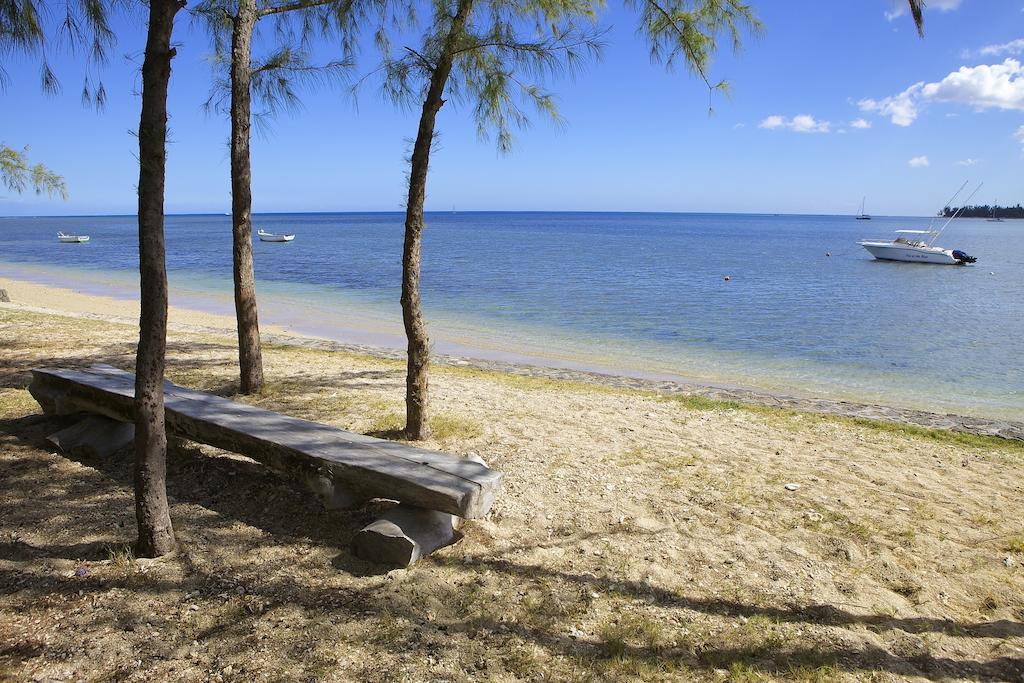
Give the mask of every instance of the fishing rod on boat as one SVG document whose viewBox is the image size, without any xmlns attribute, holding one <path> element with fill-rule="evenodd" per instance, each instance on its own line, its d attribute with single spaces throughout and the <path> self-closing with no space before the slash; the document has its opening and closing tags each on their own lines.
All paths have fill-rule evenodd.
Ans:
<svg viewBox="0 0 1024 683">
<path fill-rule="evenodd" d="M 973 192 L 966 198 L 962 204 L 942 226 L 938 231 L 934 233 L 931 240 L 929 241 L 928 246 L 932 246 L 937 239 L 951 222 L 960 216 L 972 198 L 976 195 L 984 184 L 980 182 Z M 968 185 L 969 181 L 966 181 L 950 199 L 945 206 L 950 206 L 963 189 Z"/>
</svg>

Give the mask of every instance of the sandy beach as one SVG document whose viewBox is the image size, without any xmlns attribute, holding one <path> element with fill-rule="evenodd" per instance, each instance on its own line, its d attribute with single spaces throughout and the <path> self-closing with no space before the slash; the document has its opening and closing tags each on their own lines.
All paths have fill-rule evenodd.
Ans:
<svg viewBox="0 0 1024 683">
<path fill-rule="evenodd" d="M 803 406 L 601 382 L 587 375 L 547 374 L 450 359 L 432 373 L 434 437 L 424 445 L 458 454 L 477 453 L 505 475 L 505 486 L 489 518 L 467 524 L 461 541 L 408 570 L 388 571 L 353 558 L 347 544 L 374 511 L 324 512 L 316 502 L 248 459 L 188 443 L 174 443 L 169 459 L 169 497 L 181 550 L 159 561 L 135 560 L 129 550 L 134 537 L 131 453 L 100 462 L 74 460 L 54 452 L 43 438 L 60 427 L 60 419 L 43 417 L 26 390 L 31 367 L 105 362 L 131 370 L 137 333 L 134 304 L 1 279 L 13 302 L 0 309 L 0 680 L 638 680 L 825 681 L 1024 680 L 1024 446 L 1019 440 L 808 411 Z M 381 352 L 285 338 L 284 330 L 267 329 L 266 392 L 240 400 L 362 433 L 386 434 L 402 425 L 404 363 Z M 232 318 L 173 308 L 167 374 L 176 383 L 233 397 L 237 384 Z"/>
</svg>

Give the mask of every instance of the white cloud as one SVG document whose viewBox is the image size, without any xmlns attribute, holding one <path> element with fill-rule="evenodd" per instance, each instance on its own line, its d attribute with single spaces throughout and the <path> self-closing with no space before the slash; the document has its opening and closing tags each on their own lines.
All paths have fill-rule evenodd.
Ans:
<svg viewBox="0 0 1024 683">
<path fill-rule="evenodd" d="M 934 100 L 964 104 L 982 109 L 989 108 L 1024 110 L 1024 65 L 1015 59 L 1007 58 L 1002 64 L 980 65 L 973 67 L 961 67 L 958 71 L 950 73 L 942 81 L 925 85 L 921 93 L 923 98 Z"/>
<path fill-rule="evenodd" d="M 928 167 L 930 164 L 929 160 L 927 156 L 922 155 L 917 157 L 912 158 L 907 162 L 910 167 L 917 168 Z"/>
<path fill-rule="evenodd" d="M 772 115 L 767 117 L 761 121 L 758 127 L 763 129 L 772 130 L 783 128 L 796 132 L 803 133 L 828 133 L 831 129 L 831 122 L 827 121 L 819 121 L 812 116 L 807 114 L 801 114 L 788 119 L 781 115 Z"/>
<path fill-rule="evenodd" d="M 892 21 L 908 12 L 908 3 L 904 0 L 893 0 L 891 9 L 885 12 L 885 16 L 887 20 Z M 951 11 L 957 9 L 963 0 L 930 0 L 927 4 L 927 9 L 937 9 L 941 11 Z"/>
<path fill-rule="evenodd" d="M 1017 141 L 1024 145 L 1024 124 L 1016 131 L 1013 136 Z"/>
<path fill-rule="evenodd" d="M 744 123 L 737 123 L 733 125 L 733 129 L 740 129 L 744 128 L 746 124 Z"/>
<path fill-rule="evenodd" d="M 851 122 L 850 125 L 852 128 L 859 129 L 868 129 L 872 127 L 872 123 L 863 118 L 859 118 Z"/>
<path fill-rule="evenodd" d="M 1010 54 L 1015 55 L 1024 54 L 1024 38 L 1001 44 L 996 44 L 985 46 L 979 49 L 977 54 L 981 56 L 999 56 L 1003 54 Z"/>
<path fill-rule="evenodd" d="M 979 110 L 994 108 L 1009 110 L 1024 110 L 1024 65 L 1010 57 L 1000 64 L 965 67 L 950 73 L 939 82 L 914 84 L 899 94 L 881 99 L 863 99 L 857 103 L 862 111 L 889 117 L 893 125 L 910 126 L 919 114 L 922 106 L 931 101 L 946 102 L 967 105 Z"/>
<path fill-rule="evenodd" d="M 924 83 L 920 82 L 911 86 L 899 94 L 878 100 L 870 99 L 859 100 L 858 105 L 861 111 L 890 117 L 891 122 L 896 125 L 903 126 L 910 126 L 918 115 L 918 102 Z"/>
<path fill-rule="evenodd" d="M 956 165 L 967 166 L 971 166 L 975 165 L 979 162 L 971 157 L 966 159 L 955 162 Z"/>
</svg>

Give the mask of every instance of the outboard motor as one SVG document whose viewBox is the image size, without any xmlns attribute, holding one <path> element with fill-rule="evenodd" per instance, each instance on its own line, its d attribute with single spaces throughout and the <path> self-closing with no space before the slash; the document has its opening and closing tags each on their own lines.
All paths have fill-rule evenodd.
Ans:
<svg viewBox="0 0 1024 683">
<path fill-rule="evenodd" d="M 952 250 L 952 256 L 958 263 L 962 265 L 976 262 L 977 258 L 969 255 L 962 251 L 958 250 Z"/>
</svg>

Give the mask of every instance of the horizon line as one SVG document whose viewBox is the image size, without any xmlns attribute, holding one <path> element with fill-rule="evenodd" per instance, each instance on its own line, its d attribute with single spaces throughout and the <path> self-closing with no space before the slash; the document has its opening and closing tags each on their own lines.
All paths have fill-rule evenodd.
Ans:
<svg viewBox="0 0 1024 683">
<path fill-rule="evenodd" d="M 792 217 L 855 217 L 856 213 L 806 213 L 760 212 L 700 211 L 610 210 L 538 210 L 534 209 L 504 210 L 477 209 L 473 210 L 453 210 L 435 209 L 424 211 L 425 214 L 535 214 L 634 214 L 657 215 L 698 215 Z M 328 211 L 268 211 L 252 212 L 251 216 L 293 215 L 380 214 L 405 214 L 404 210 L 332 210 Z M 26 215 L 0 215 L 0 219 L 79 218 L 138 218 L 136 213 L 97 213 L 95 214 L 48 214 Z M 203 211 L 205 212 L 166 212 L 164 217 L 181 216 L 208 216 L 230 218 L 231 214 Z M 874 218 L 932 218 L 939 214 L 926 215 L 872 214 Z"/>
</svg>

